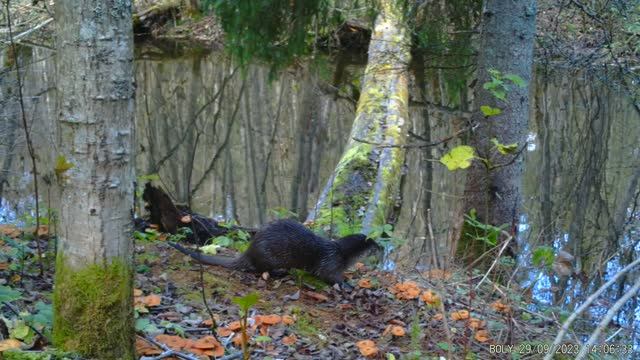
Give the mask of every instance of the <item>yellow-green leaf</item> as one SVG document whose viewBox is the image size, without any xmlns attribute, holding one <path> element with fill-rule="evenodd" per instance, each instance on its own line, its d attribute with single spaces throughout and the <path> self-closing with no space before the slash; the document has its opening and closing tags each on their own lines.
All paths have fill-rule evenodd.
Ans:
<svg viewBox="0 0 640 360">
<path fill-rule="evenodd" d="M 200 251 L 206 254 L 209 254 L 214 255 L 217 253 L 217 249 L 221 247 L 220 245 L 216 244 L 212 244 L 208 245 L 200 247 Z"/>
<path fill-rule="evenodd" d="M 483 113 L 485 117 L 489 117 L 494 116 L 501 114 L 501 109 L 492 107 L 490 106 L 484 105 L 480 107 L 481 112 Z"/>
<path fill-rule="evenodd" d="M 495 138 L 491 139 L 491 140 L 494 145 L 499 152 L 504 155 L 512 154 L 516 152 L 518 148 L 518 144 L 516 143 L 508 144 L 506 145 L 501 143 Z"/>
<path fill-rule="evenodd" d="M 471 164 L 472 159 L 475 157 L 475 153 L 473 147 L 465 145 L 461 145 L 454 148 L 448 153 L 441 157 L 440 162 L 446 166 L 451 171 L 468 168 Z"/>
<path fill-rule="evenodd" d="M 68 162 L 64 155 L 59 155 L 56 160 L 56 162 L 54 170 L 57 176 L 60 176 L 64 174 L 64 173 L 75 166 L 72 163 Z"/>
</svg>

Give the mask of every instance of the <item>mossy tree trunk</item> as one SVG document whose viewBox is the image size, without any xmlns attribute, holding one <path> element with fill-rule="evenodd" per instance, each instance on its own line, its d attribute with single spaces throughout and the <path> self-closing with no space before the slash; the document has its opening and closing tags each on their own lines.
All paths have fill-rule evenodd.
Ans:
<svg viewBox="0 0 640 360">
<path fill-rule="evenodd" d="M 133 158 L 134 130 L 134 93 L 132 13 L 130 0 L 84 0 L 80 1 L 60 0 L 55 5 L 57 56 L 56 62 L 58 101 L 57 117 L 59 152 L 72 167 L 63 173 L 58 166 L 61 195 L 60 224 L 54 295 L 54 319 L 53 338 L 55 345 L 65 350 L 76 351 L 90 358 L 107 359 L 135 359 L 132 296 L 132 249 L 131 225 L 135 174 Z"/>
<path fill-rule="evenodd" d="M 385 223 L 399 195 L 399 187 L 406 149 L 397 146 L 406 143 L 408 120 L 408 67 L 410 60 L 410 34 L 407 28 L 400 2 L 393 0 L 383 0 L 378 2 L 379 10 L 369 48 L 369 56 L 355 118 L 346 149 L 327 184 L 323 190 L 315 207 L 308 216 L 308 220 L 314 220 L 316 225 L 337 230 L 340 236 L 357 231 L 368 233 L 371 228 Z"/>
</svg>

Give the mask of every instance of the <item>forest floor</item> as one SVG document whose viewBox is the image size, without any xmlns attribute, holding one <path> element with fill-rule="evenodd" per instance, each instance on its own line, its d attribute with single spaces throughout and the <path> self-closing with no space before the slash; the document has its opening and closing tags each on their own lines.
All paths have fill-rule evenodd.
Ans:
<svg viewBox="0 0 640 360">
<path fill-rule="evenodd" d="M 279 278 L 233 271 L 218 267 L 201 266 L 167 245 L 160 236 L 152 241 L 136 241 L 135 305 L 138 353 L 141 359 L 155 359 L 171 354 L 173 359 L 209 359 L 213 356 L 239 357 L 242 351 L 242 332 L 237 298 L 256 292 L 258 301 L 248 311 L 247 334 L 249 347 L 255 359 L 354 359 L 361 358 L 386 359 L 426 359 L 444 357 L 450 359 L 500 359 L 520 355 L 523 359 L 536 354 L 550 344 L 559 322 L 548 315 L 537 314 L 520 295 L 487 279 L 478 287 L 484 273 L 465 274 L 438 270 L 423 273 L 381 272 L 358 262 L 347 274 L 352 289 L 331 287 L 306 275 L 288 275 Z M 50 350 L 52 263 L 42 277 L 38 274 L 36 243 L 20 229 L 12 225 L 1 225 L 0 230 L 0 300 L 3 304 L 0 327 L 0 350 L 15 349 L 37 351 Z M 43 227 L 40 245 L 52 251 L 54 246 L 46 241 L 47 228 Z M 495 347 L 502 344 L 515 345 L 511 349 Z M 5 359 L 20 359 L 6 352 Z M 51 251 L 46 258 L 53 259 Z M 73 359 L 61 356 L 56 359 Z"/>
</svg>

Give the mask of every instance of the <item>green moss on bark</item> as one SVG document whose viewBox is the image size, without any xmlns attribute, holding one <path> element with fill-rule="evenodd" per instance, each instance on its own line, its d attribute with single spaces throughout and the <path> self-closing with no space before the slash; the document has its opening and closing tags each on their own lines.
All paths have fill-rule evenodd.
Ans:
<svg viewBox="0 0 640 360">
<path fill-rule="evenodd" d="M 111 263 L 102 265 L 92 264 L 80 269 L 72 269 L 61 252 L 57 257 L 54 295 L 53 299 L 54 307 L 53 341 L 56 346 L 67 351 L 73 351 L 85 356 L 103 359 L 134 359 L 134 329 L 132 281 L 133 275 L 131 267 L 119 260 L 113 259 Z"/>
</svg>

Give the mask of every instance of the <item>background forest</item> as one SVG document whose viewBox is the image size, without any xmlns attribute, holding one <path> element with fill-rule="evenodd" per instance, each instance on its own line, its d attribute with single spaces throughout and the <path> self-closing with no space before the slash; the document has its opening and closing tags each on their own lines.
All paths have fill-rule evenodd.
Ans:
<svg viewBox="0 0 640 360">
<path fill-rule="evenodd" d="M 0 31 L 0 359 L 637 359 L 640 349 L 640 87 L 640 3 L 635 0 L 444 0 L 440 1 L 242 0 L 75 0 L 42 1 L 2 0 Z M 350 266 L 344 271 L 249 271 L 204 265 L 169 246 L 177 242 L 211 256 L 238 257 L 278 219 L 293 219 L 317 235 L 295 234 L 311 242 L 362 233 L 379 244 L 379 252 L 305 253 L 279 241 L 279 259 L 289 256 L 312 268 L 339 260 Z"/>
</svg>

